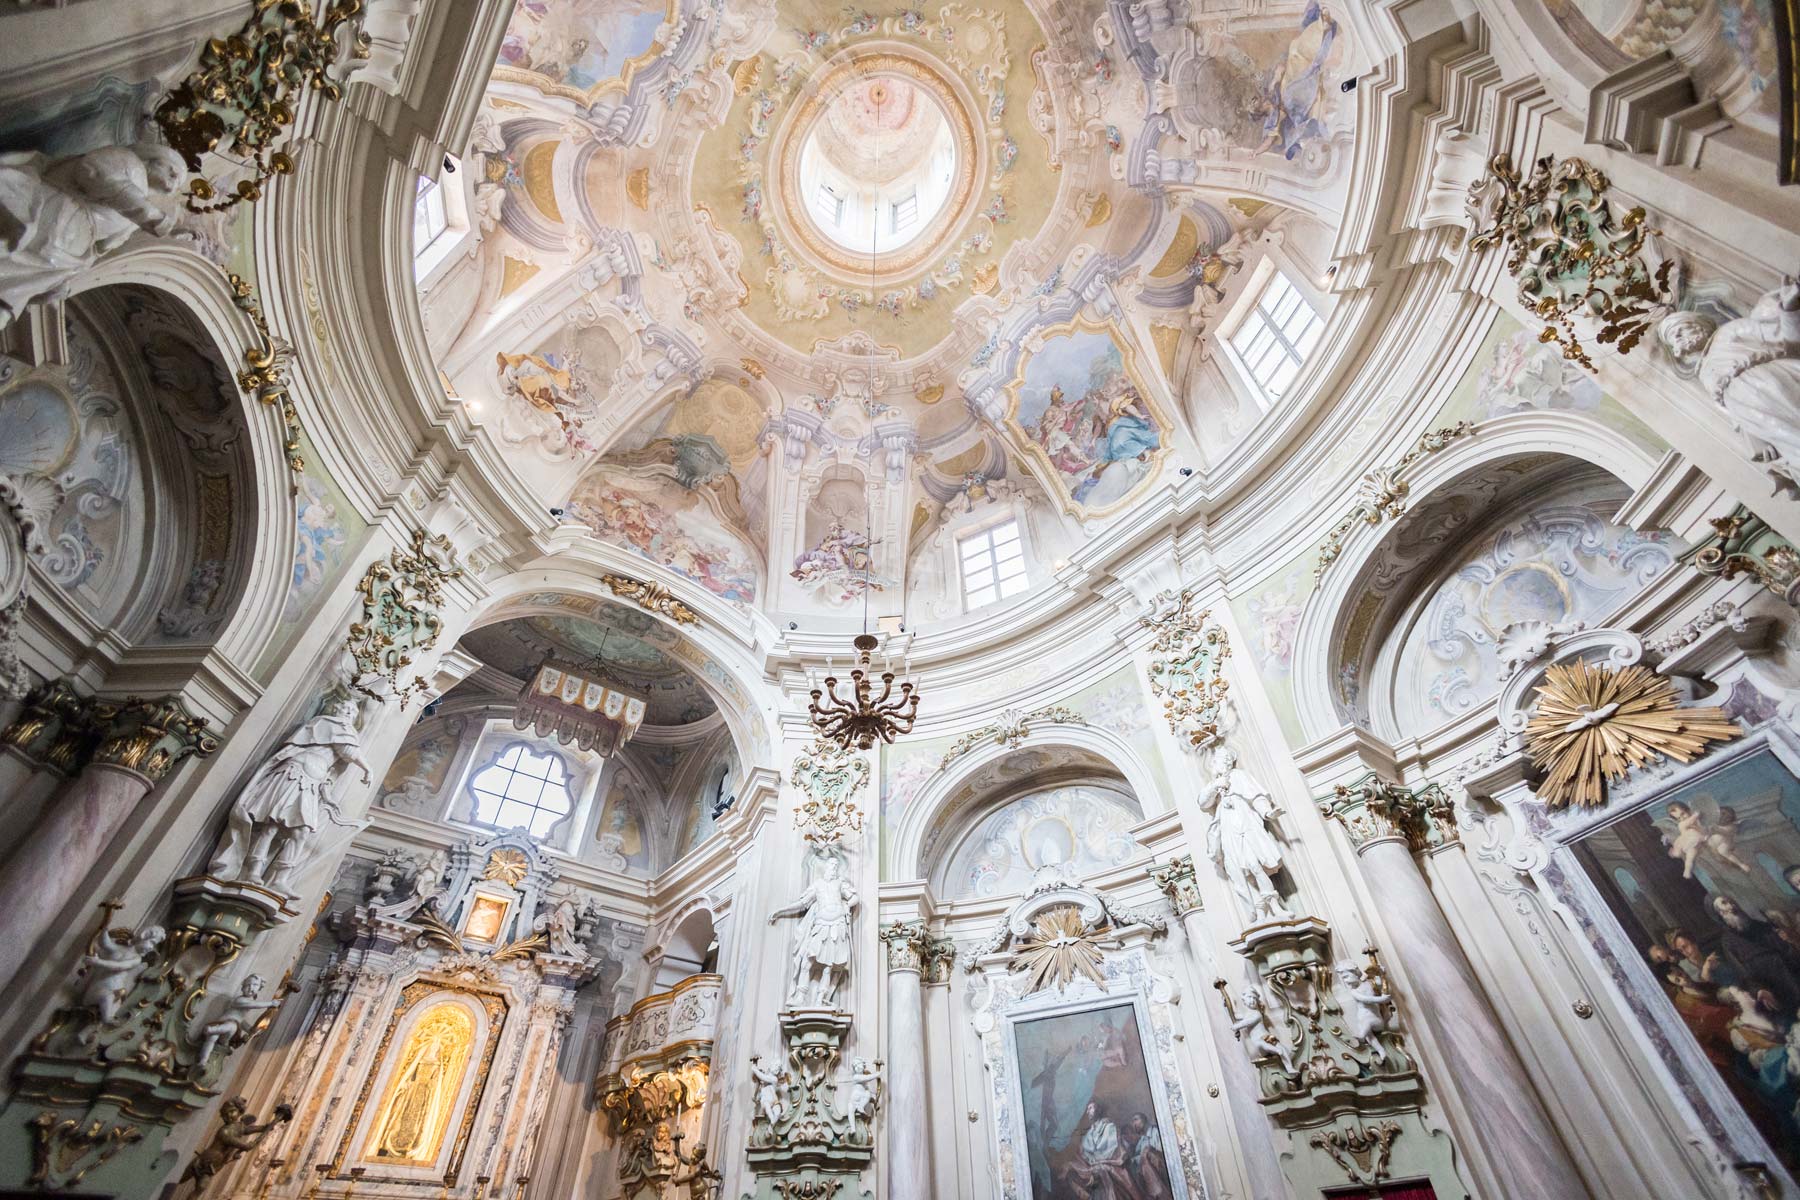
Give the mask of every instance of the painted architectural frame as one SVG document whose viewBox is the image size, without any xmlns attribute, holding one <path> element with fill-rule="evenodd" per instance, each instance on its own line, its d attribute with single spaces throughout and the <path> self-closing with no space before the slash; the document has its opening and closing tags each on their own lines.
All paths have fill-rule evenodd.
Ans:
<svg viewBox="0 0 1800 1200">
<path fill-rule="evenodd" d="M 1789 1148 L 1786 1162 L 1729 1085 L 1655 973 L 1646 954 L 1616 914 L 1577 849 L 1592 835 L 1661 807 L 1698 787 L 1759 759 L 1770 759 L 1800 787 L 1800 734 L 1772 720 L 1745 737 L 1684 766 L 1670 763 L 1663 770 L 1642 772 L 1612 793 L 1612 802 L 1603 809 L 1568 814 L 1543 835 L 1553 851 L 1541 873 L 1555 901 L 1570 913 L 1605 981 L 1612 987 L 1621 1009 L 1633 1016 L 1646 1055 L 1665 1075 L 1666 1088 L 1690 1105 L 1706 1134 L 1734 1161 L 1768 1163 L 1772 1173 L 1786 1176 L 1792 1189 L 1800 1143 Z"/>
<path fill-rule="evenodd" d="M 1169 451 L 1169 436 L 1175 425 L 1147 383 L 1132 342 L 1115 324 L 1075 318 L 1033 332 L 1021 354 L 1013 376 L 1004 386 L 1008 398 L 1004 427 L 1038 470 L 1048 493 L 1055 496 L 1066 513 L 1084 520 L 1106 516 L 1122 509 L 1154 482 Z M 1085 450 L 1067 429 L 1057 432 L 1053 446 L 1046 447 L 1042 419 L 1055 394 L 1027 423 L 1022 417 L 1033 402 L 1025 393 L 1033 383 L 1033 365 L 1044 362 L 1048 346 L 1059 340 L 1098 336 L 1109 339 L 1120 360 L 1119 371 L 1141 404 L 1142 417 L 1133 413 L 1137 406 L 1126 401 L 1097 439 L 1094 449 L 1105 443 L 1106 460 L 1084 457 Z M 1074 465 L 1089 470 L 1097 483 L 1110 465 L 1131 473 L 1130 461 L 1135 457 L 1142 469 L 1118 494 L 1090 506 L 1068 482 Z M 1083 423 L 1091 419 L 1081 415 L 1092 394 L 1091 388 L 1074 401 L 1077 411 L 1070 415 Z M 1154 434 L 1154 445 L 1145 446 L 1145 437 Z"/>
</svg>

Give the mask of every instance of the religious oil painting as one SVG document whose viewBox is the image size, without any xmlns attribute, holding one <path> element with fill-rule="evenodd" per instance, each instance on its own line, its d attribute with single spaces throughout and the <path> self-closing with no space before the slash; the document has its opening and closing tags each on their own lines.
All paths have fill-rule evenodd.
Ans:
<svg viewBox="0 0 1800 1200">
<path fill-rule="evenodd" d="M 1010 425 L 1059 486 L 1070 511 L 1089 517 L 1113 510 L 1156 474 L 1160 459 L 1166 452 L 1169 423 L 1156 409 L 1135 366 L 1133 353 L 1110 327 L 1077 323 L 1051 330 L 1039 348 L 1026 354 L 1012 388 L 1014 400 Z"/>
<path fill-rule="evenodd" d="M 1800 1171 L 1800 779 L 1765 745 L 1737 755 L 1722 767 L 1681 783 L 1648 804 L 1579 838 L 1574 853 L 1675 1013 L 1748 1118 L 1790 1171 Z"/>
<path fill-rule="evenodd" d="M 463 932 L 464 937 L 475 941 L 492 943 L 497 941 L 510 905 L 506 899 L 483 895 L 475 895 Z"/>
<path fill-rule="evenodd" d="M 1137 1007 L 1130 1001 L 1018 1020 L 1013 1027 L 1032 1200 L 1164 1200 L 1177 1195 L 1168 1158 L 1177 1150 L 1164 1135 L 1146 1063 Z"/>
<path fill-rule="evenodd" d="M 649 59 L 668 8 L 655 0 L 520 0 L 502 41 L 496 72 L 508 70 L 547 79 L 551 93 L 585 99 L 608 82 L 626 76 L 629 69 Z"/>
</svg>

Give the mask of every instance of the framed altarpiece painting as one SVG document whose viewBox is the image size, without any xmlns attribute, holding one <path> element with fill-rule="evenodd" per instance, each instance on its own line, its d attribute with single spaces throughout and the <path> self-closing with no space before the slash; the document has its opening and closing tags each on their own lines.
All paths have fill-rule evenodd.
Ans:
<svg viewBox="0 0 1800 1200">
<path fill-rule="evenodd" d="M 1543 870 L 1545 881 L 1576 921 L 1677 1091 L 1715 1142 L 1740 1165 L 1762 1164 L 1769 1175 L 1800 1179 L 1800 737 L 1777 718 L 1692 763 L 1642 771 L 1596 812 L 1555 816 L 1545 837 L 1555 849 Z"/>
<path fill-rule="evenodd" d="M 1158 1200 L 1203 1200 L 1206 1195 L 1174 1052 L 1167 983 L 1154 977 L 1141 950 L 1109 955 L 1103 967 L 1107 987 L 1079 978 L 1067 987 L 1017 995 L 1018 977 L 1002 974 L 989 975 L 990 993 L 977 1015 L 976 1028 L 982 1036 L 997 1138 L 998 1196 L 1006 1200 L 1090 1200 L 1096 1196 Z"/>
</svg>

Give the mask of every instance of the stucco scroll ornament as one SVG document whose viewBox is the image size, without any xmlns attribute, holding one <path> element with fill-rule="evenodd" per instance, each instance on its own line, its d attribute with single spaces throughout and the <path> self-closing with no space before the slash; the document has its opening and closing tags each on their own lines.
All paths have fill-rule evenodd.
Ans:
<svg viewBox="0 0 1800 1200">
<path fill-rule="evenodd" d="M 1796 608 L 1800 608 L 1800 550 L 1760 519 L 1740 506 L 1731 515 L 1713 520 L 1714 536 L 1691 551 L 1693 564 L 1700 573 L 1729 580 L 1746 573 L 1756 578 L 1763 587 Z"/>
<path fill-rule="evenodd" d="M 1312 1135 L 1308 1144 L 1325 1151 L 1354 1183 L 1372 1186 L 1387 1176 L 1391 1145 L 1401 1132 L 1401 1126 L 1396 1121 L 1388 1120 L 1366 1125 L 1354 1124 L 1347 1128 L 1333 1128 Z"/>
<path fill-rule="evenodd" d="M 858 899 L 854 885 L 844 877 L 841 859 L 833 853 L 823 856 L 822 877 L 807 886 L 795 902 L 770 914 L 770 924 L 787 917 L 801 918 L 794 949 L 794 970 L 786 998 L 790 1006 L 832 1007 L 849 974 L 852 926 Z"/>
<path fill-rule="evenodd" d="M 29 598 L 29 556 L 44 549 L 41 533 L 63 499 L 63 488 L 53 480 L 37 474 L 15 476 L 0 474 L 0 694 L 23 700 L 32 688 L 32 677 L 18 658 L 18 637 Z"/>
<path fill-rule="evenodd" d="M 1417 463 L 1442 450 L 1455 440 L 1473 434 L 1474 426 L 1467 421 L 1424 433 L 1408 451 L 1392 464 L 1369 471 L 1360 482 L 1351 508 L 1328 533 L 1319 548 L 1315 579 L 1320 578 L 1342 552 L 1346 540 L 1359 524 L 1374 526 L 1403 515 L 1411 484 L 1403 477 Z"/>
<path fill-rule="evenodd" d="M 696 624 L 699 619 L 697 614 L 665 587 L 658 583 L 641 581 L 625 576 L 606 574 L 601 579 L 616 596 L 634 601 L 645 610 L 663 615 L 680 624 Z"/>
<path fill-rule="evenodd" d="M 1779 287 L 1762 295 L 1748 315 L 1725 323 L 1714 334 L 1698 367 L 1698 378 L 1714 401 L 1722 406 L 1734 427 L 1753 443 L 1756 458 L 1786 491 L 1800 490 L 1800 280 L 1789 276 Z"/>
<path fill-rule="evenodd" d="M 357 766 L 366 785 L 372 775 L 362 755 L 356 701 L 341 698 L 328 702 L 322 714 L 296 728 L 256 770 L 231 806 L 225 831 L 206 871 L 210 876 L 226 882 L 241 881 L 282 895 L 291 895 L 294 872 L 310 860 L 323 819 L 350 828 L 354 824 L 343 820 L 332 792 L 342 768 Z"/>
<path fill-rule="evenodd" d="M 1704 751 L 1708 743 L 1736 738 L 1743 731 L 1721 708 L 1680 705 L 1673 684 L 1639 663 L 1618 669 L 1578 661 L 1548 667 L 1533 713 L 1525 729 L 1526 750 L 1535 765 L 1548 773 L 1535 795 L 1551 809 L 1566 806 L 1596 807 L 1604 804 L 1607 780 L 1620 780 L 1632 768 L 1645 766 L 1665 757 L 1687 763 Z"/>
<path fill-rule="evenodd" d="M 229 273 L 228 278 L 234 305 L 248 317 L 257 335 L 257 343 L 245 349 L 243 355 L 244 367 L 237 374 L 238 387 L 262 404 L 277 407 L 281 414 L 285 429 L 284 450 L 290 469 L 296 473 L 304 471 L 306 463 L 300 452 L 301 424 L 287 384 L 287 367 L 293 356 L 293 345 L 273 333 L 257 301 L 251 284 L 235 273 Z"/>
<path fill-rule="evenodd" d="M 454 550 L 446 537 L 415 530 L 411 548 L 394 548 L 386 559 L 371 562 L 357 588 L 362 598 L 360 618 L 351 625 L 344 644 L 355 665 L 351 686 L 359 693 L 381 701 L 397 695 L 404 710 L 412 695 L 427 690 L 428 684 L 420 678 L 402 686 L 399 678 L 417 654 L 435 647 L 443 623 L 438 611 L 444 602 L 444 584 L 461 576 L 463 571 L 454 565 Z"/>
<path fill-rule="evenodd" d="M 1158 594 L 1151 602 L 1151 612 L 1139 622 L 1156 632 L 1149 646 L 1152 659 L 1148 669 L 1148 681 L 1153 694 L 1162 697 L 1166 718 L 1174 732 L 1196 746 L 1207 746 L 1219 736 L 1220 726 L 1228 717 L 1228 684 L 1221 672 L 1231 650 L 1224 629 L 1206 610 L 1196 610 L 1190 592 L 1169 590 Z"/>
<path fill-rule="evenodd" d="M 1292 917 L 1273 884 L 1273 876 L 1284 868 L 1283 850 L 1268 826 L 1279 813 L 1268 790 L 1247 771 L 1238 765 L 1235 752 L 1221 743 L 1212 753 L 1212 776 L 1198 799 L 1199 808 L 1207 814 L 1206 851 L 1254 922 Z"/>
<path fill-rule="evenodd" d="M 819 847 L 838 843 L 846 832 L 861 832 L 864 814 L 852 798 L 868 784 L 870 769 L 867 760 L 854 751 L 819 738 L 795 759 L 791 780 L 807 797 L 796 811 L 796 824 L 808 841 Z"/>
<path fill-rule="evenodd" d="M 1489 174 L 1471 186 L 1468 210 L 1474 232 L 1469 244 L 1476 250 L 1505 242 L 1509 249 L 1506 268 L 1516 282 L 1521 303 L 1547 321 L 1539 340 L 1558 343 L 1566 358 L 1595 369 L 1577 334 L 1577 320 L 1587 327 L 1599 326 L 1594 340 L 1628 354 L 1673 305 L 1675 259 L 1658 255 L 1641 205 L 1616 216 L 1607 197 L 1611 181 L 1583 159 L 1541 156 L 1523 178 L 1504 152 L 1489 159 Z"/>
<path fill-rule="evenodd" d="M 34 303 L 63 298 L 71 281 L 141 230 L 159 236 L 172 230 L 175 217 L 156 203 L 155 196 L 173 194 L 184 174 L 181 156 L 166 147 L 148 139 L 128 146 L 107 146 L 56 160 L 37 151 L 0 152 L 0 325 L 3 329 Z"/>
<path fill-rule="evenodd" d="M 1035 723 L 1082 725 L 1087 723 L 1082 715 L 1062 706 L 1047 706 L 1027 713 L 1015 707 L 1004 710 L 999 720 L 965 734 L 952 745 L 940 762 L 940 769 L 948 766 L 960 757 L 991 739 L 994 744 L 1015 749 L 1029 736 L 1031 727 Z"/>
</svg>

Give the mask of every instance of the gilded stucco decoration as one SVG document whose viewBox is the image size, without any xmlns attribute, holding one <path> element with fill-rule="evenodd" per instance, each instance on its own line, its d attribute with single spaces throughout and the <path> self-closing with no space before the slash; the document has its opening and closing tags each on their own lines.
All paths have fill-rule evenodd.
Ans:
<svg viewBox="0 0 1800 1200">
<path fill-rule="evenodd" d="M 369 565 L 356 589 L 363 598 L 359 619 L 351 625 L 344 646 L 354 661 L 355 673 L 350 685 L 364 695 L 384 700 L 396 695 L 404 708 L 413 695 L 429 690 L 426 680 L 416 678 L 403 686 L 401 676 L 419 654 L 435 647 L 443 621 L 438 612 L 444 602 L 444 583 L 461 577 L 461 569 L 452 565 L 455 554 L 447 538 L 418 530 L 413 533 L 411 549 L 395 548 L 385 561 L 379 559 Z M 375 687 L 378 682 L 387 684 L 386 692 Z"/>
<path fill-rule="evenodd" d="M 1672 304 L 1675 260 L 1658 254 L 1641 205 L 1616 214 L 1608 195 L 1611 185 L 1606 175 L 1582 159 L 1542 156 L 1523 178 L 1507 153 L 1491 158 L 1488 175 L 1471 186 L 1468 208 L 1474 231 L 1469 245 L 1477 250 L 1504 243 L 1509 249 L 1506 267 L 1517 285 L 1520 301 L 1546 322 L 1539 339 L 1560 345 L 1565 357 L 1593 370 L 1593 364 L 1578 335 L 1578 325 L 1598 328 L 1593 340 L 1628 354 Z"/>
<path fill-rule="evenodd" d="M 1013 968 L 1025 976 L 1025 993 L 1033 993 L 1048 987 L 1064 990 L 1078 977 L 1086 977 L 1103 988 L 1106 982 L 1100 969 L 1103 953 L 1095 938 L 1095 931 L 1074 904 L 1051 907 L 1035 916 L 1030 930 L 1015 946 Z"/>
<path fill-rule="evenodd" d="M 1341 554 L 1346 540 L 1358 525 L 1376 526 L 1386 520 L 1399 518 L 1405 511 L 1411 485 L 1404 476 L 1420 462 L 1441 451 L 1453 442 L 1474 433 L 1474 425 L 1464 422 L 1424 433 L 1410 449 L 1392 464 L 1368 472 L 1360 482 L 1351 508 L 1333 527 L 1319 547 L 1315 578 L 1321 577 Z"/>
<path fill-rule="evenodd" d="M 1728 580 L 1747 574 L 1791 606 L 1800 608 L 1800 550 L 1748 510 L 1739 506 L 1732 514 L 1710 521 L 1715 535 L 1696 546 L 1687 557 L 1700 573 Z"/>
<path fill-rule="evenodd" d="M 1704 753 L 1709 744 L 1741 736 L 1742 728 L 1718 707 L 1681 705 L 1672 682 L 1639 663 L 1617 668 L 1578 661 L 1551 665 L 1536 690 L 1538 697 L 1525 731 L 1525 747 L 1534 765 L 1548 774 L 1535 792 L 1548 807 L 1598 807 L 1605 803 L 1607 782 L 1622 779 L 1631 770 L 1669 757 L 1685 763 Z"/>
<path fill-rule="evenodd" d="M 868 784 L 870 769 L 867 759 L 854 750 L 820 738 L 795 758 L 791 776 L 792 782 L 806 797 L 796 810 L 796 824 L 808 841 L 820 846 L 838 843 L 847 833 L 859 833 L 863 826 L 864 814 L 853 798 Z"/>
<path fill-rule="evenodd" d="M 1174 732 L 1199 748 L 1216 741 L 1228 712 L 1228 683 L 1223 676 L 1223 666 L 1231 650 L 1224 628 L 1203 609 L 1196 609 L 1191 592 L 1165 591 L 1152 601 L 1151 614 L 1139 620 L 1155 633 L 1149 645 L 1148 679 L 1152 693 L 1162 699 L 1165 716 Z"/>
<path fill-rule="evenodd" d="M 1011 749 L 1017 749 L 1030 734 L 1033 725 L 1086 725 L 1085 717 L 1065 707 L 1052 705 L 1025 712 L 1015 708 L 1005 710 L 999 720 L 962 735 L 949 749 L 940 761 L 940 769 L 946 768 L 958 759 L 980 746 L 989 743 Z"/>
<path fill-rule="evenodd" d="M 221 197 L 221 186 L 203 177 L 190 181 L 187 207 L 195 212 L 215 211 L 259 199 L 269 178 L 294 171 L 293 157 L 277 146 L 294 121 L 303 93 L 338 99 L 342 89 L 330 72 L 347 46 L 351 55 L 366 55 L 369 43 L 355 23 L 363 8 L 363 0 L 330 0 L 316 17 L 312 4 L 287 0 L 257 0 L 243 28 L 226 37 L 206 41 L 197 66 L 165 95 L 152 114 L 169 145 L 182 155 L 190 172 L 202 172 L 207 153 L 235 156 L 251 173 Z"/>
<path fill-rule="evenodd" d="M 277 407 L 283 420 L 285 435 L 283 447 L 290 469 L 297 473 L 304 472 L 306 464 L 300 452 L 301 425 L 287 384 L 287 369 L 293 354 L 293 346 L 272 333 L 250 283 L 234 272 L 228 278 L 234 305 L 248 317 L 257 335 L 257 344 L 246 348 L 243 353 L 244 365 L 236 377 L 240 388 L 262 404 Z"/>
<path fill-rule="evenodd" d="M 626 576 L 607 574 L 601 578 L 616 596 L 636 602 L 641 608 L 667 617 L 679 624 L 696 624 L 699 619 L 695 612 L 661 584 L 642 581 Z"/>
</svg>

